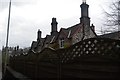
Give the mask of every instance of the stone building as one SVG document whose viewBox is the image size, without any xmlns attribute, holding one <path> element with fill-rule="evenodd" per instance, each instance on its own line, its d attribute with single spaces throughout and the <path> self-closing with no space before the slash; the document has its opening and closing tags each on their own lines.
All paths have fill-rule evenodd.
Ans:
<svg viewBox="0 0 120 80">
<path fill-rule="evenodd" d="M 39 29 L 37 34 L 38 35 L 37 37 L 37 41 L 33 41 L 31 46 L 31 50 L 34 52 L 40 52 L 42 49 L 47 48 L 55 49 L 64 48 L 68 47 L 76 43 L 85 39 L 92 38 L 97 36 L 95 32 L 95 27 L 92 23 L 92 25 L 90 25 L 90 21 L 89 12 L 88 10 L 89 6 L 84 0 L 80 6 L 81 8 L 81 12 L 80 23 L 79 23 L 67 28 L 61 28 L 59 32 L 57 30 L 57 26 L 58 22 L 57 22 L 56 18 L 52 18 L 51 29 L 51 33 L 50 35 L 46 35 L 46 37 L 45 38 L 41 38 L 41 35 L 42 33 Z"/>
</svg>

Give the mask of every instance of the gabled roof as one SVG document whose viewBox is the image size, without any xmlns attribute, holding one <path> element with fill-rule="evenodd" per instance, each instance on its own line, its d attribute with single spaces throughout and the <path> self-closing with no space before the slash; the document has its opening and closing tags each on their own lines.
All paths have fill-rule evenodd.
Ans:
<svg viewBox="0 0 120 80">
<path fill-rule="evenodd" d="M 45 39 L 43 43 L 45 43 L 42 45 L 44 46 L 44 44 L 48 43 L 49 44 L 50 43 L 54 43 L 55 42 L 57 38 L 59 33 L 57 31 L 56 34 L 52 35 L 46 35 Z"/>
<path fill-rule="evenodd" d="M 71 38 L 77 31 L 78 30 L 82 27 L 82 24 L 78 23 L 80 24 L 77 24 L 71 27 L 67 28 L 68 31 L 67 32 L 68 36 L 69 34 L 70 33 L 71 33 L 70 36 Z M 70 31 L 71 31 L 72 32 L 70 32 Z"/>
<path fill-rule="evenodd" d="M 61 28 L 59 34 L 60 36 L 61 33 L 65 35 L 67 37 L 65 38 L 69 38 L 72 37 L 75 32 L 76 34 L 76 32 L 78 29 L 79 28 L 83 25 L 79 23 L 80 24 L 77 24 L 68 28 Z"/>
<path fill-rule="evenodd" d="M 43 43 L 45 40 L 45 38 L 41 38 L 40 41 L 37 42 L 37 46 L 38 46 L 40 45 L 38 44 L 43 45 Z"/>
<path fill-rule="evenodd" d="M 62 34 L 67 38 L 71 38 L 82 26 L 82 24 L 80 23 L 78 24 L 77 24 L 73 26 L 66 28 L 61 28 L 58 36 L 58 38 L 60 34 Z"/>
<path fill-rule="evenodd" d="M 59 32 L 55 33 L 57 34 L 52 35 L 52 38 L 50 42 L 53 43 L 55 42 L 59 34 Z"/>
<path fill-rule="evenodd" d="M 52 36 L 50 35 L 46 35 L 44 43 L 50 43 L 50 41 L 52 38 Z"/>
<path fill-rule="evenodd" d="M 70 38 L 74 36 L 74 34 L 80 30 L 82 27 L 83 29 L 83 25 L 84 24 L 81 23 L 77 24 L 73 26 L 66 28 L 61 28 L 58 36 L 58 38 L 60 34 L 63 34 L 66 38 Z M 97 36 L 97 35 L 94 30 L 93 30 L 91 26 L 90 27 L 91 30 L 95 36 L 96 38 Z"/>
<path fill-rule="evenodd" d="M 37 46 L 37 41 L 33 41 L 31 47 L 32 48 L 38 47 Z"/>
</svg>

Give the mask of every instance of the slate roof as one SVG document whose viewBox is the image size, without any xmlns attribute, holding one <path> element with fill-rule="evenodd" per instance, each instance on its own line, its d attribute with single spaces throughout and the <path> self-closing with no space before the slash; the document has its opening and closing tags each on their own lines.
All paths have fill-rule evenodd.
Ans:
<svg viewBox="0 0 120 80">
<path fill-rule="evenodd" d="M 69 33 L 71 38 L 72 37 L 74 33 L 78 30 L 78 28 L 82 27 L 82 24 L 77 24 L 73 26 L 66 29 L 67 31 L 67 36 Z M 71 31 L 71 32 L 70 33 L 70 31 Z"/>
<path fill-rule="evenodd" d="M 55 42 L 59 34 L 59 32 L 55 32 L 57 33 L 51 36 L 52 38 L 50 42 L 53 43 Z"/>
<path fill-rule="evenodd" d="M 45 39 L 43 38 L 42 37 L 40 42 L 34 41 L 32 43 L 31 48 L 34 49 L 38 47 L 40 43 L 41 45 L 42 46 Z"/>
<path fill-rule="evenodd" d="M 38 47 L 37 46 L 37 41 L 33 41 L 31 47 L 32 48 Z"/>
<path fill-rule="evenodd" d="M 120 40 L 120 31 L 111 33 L 107 34 L 101 35 L 98 37 L 103 38 L 107 38 Z"/>
<path fill-rule="evenodd" d="M 44 47 L 45 44 L 49 44 L 53 43 L 57 41 L 59 36 L 61 33 L 62 31 L 62 35 L 63 33 L 65 37 L 69 39 L 69 38 L 73 38 L 72 37 L 77 31 L 79 29 L 84 26 L 80 23 L 78 24 L 77 24 L 73 26 L 66 28 L 61 28 L 59 32 L 55 32 L 57 33 L 53 35 L 46 35 L 46 37 L 45 38 L 41 38 L 41 42 L 33 41 L 32 44 L 32 48 L 34 48 L 38 46 Z M 93 31 L 91 27 L 90 30 L 91 28 L 91 32 L 92 30 L 95 35 L 96 36 L 97 36 L 95 32 L 94 33 L 94 29 Z M 39 45 L 40 42 L 41 45 Z"/>
<path fill-rule="evenodd" d="M 41 43 L 43 43 L 45 39 L 46 38 L 41 38 Z"/>
<path fill-rule="evenodd" d="M 73 26 L 66 28 L 61 28 L 58 36 L 59 36 L 61 32 L 67 37 L 65 38 L 67 38 L 69 34 L 69 38 L 72 37 L 72 36 L 81 25 L 82 27 L 82 24 L 78 23 L 80 24 L 77 24 Z"/>
<path fill-rule="evenodd" d="M 46 35 L 44 43 L 50 43 L 50 42 L 52 38 L 52 36 L 50 35 Z"/>
<path fill-rule="evenodd" d="M 67 38 L 68 34 L 69 36 L 70 36 L 70 38 L 74 35 L 79 28 L 83 27 L 83 24 L 79 23 L 80 24 L 77 24 L 73 26 L 66 28 L 61 28 L 61 29 L 59 33 L 60 36 L 60 32 L 63 32 L 63 33 Z M 97 35 L 93 29 L 92 29 L 90 25 L 91 32 L 92 31 L 93 32 L 96 37 Z M 69 34 L 69 32 L 70 34 L 70 35 Z"/>
<path fill-rule="evenodd" d="M 39 44 L 43 45 L 43 43 L 45 40 L 45 38 L 41 38 L 40 43 L 39 41 L 37 47 Z"/>
<path fill-rule="evenodd" d="M 49 44 L 50 43 L 54 43 L 55 42 L 57 38 L 59 33 L 55 32 L 57 33 L 53 35 L 46 35 L 46 36 L 43 43 L 44 43 L 43 46 L 47 43 Z"/>
</svg>

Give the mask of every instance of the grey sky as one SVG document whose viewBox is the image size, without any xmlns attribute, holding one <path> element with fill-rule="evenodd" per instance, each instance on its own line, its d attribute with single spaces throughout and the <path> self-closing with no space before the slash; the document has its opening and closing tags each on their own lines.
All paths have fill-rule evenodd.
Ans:
<svg viewBox="0 0 120 80">
<path fill-rule="evenodd" d="M 23 6 L 29 4 L 33 4 L 33 6 L 35 2 L 36 3 L 39 1 L 37 0 L 11 0 L 12 1 L 12 5 L 19 6 Z M 7 8 L 9 3 L 8 3 L 10 0 L 0 0 L 0 2 L 2 6 L 1 5 L 0 10 L 2 10 L 6 8 Z"/>
<path fill-rule="evenodd" d="M 58 32 L 61 27 L 66 28 L 67 28 L 76 24 L 80 22 L 79 18 L 81 17 L 81 12 L 80 5 L 82 2 L 82 0 L 12 0 L 11 15 L 10 29 L 9 42 L 9 46 L 13 46 L 20 45 L 20 47 L 30 47 L 31 44 L 33 40 L 36 40 L 37 32 L 37 31 L 39 28 L 42 32 L 42 37 L 45 37 L 46 34 L 50 34 L 51 28 L 51 21 L 52 17 L 56 17 L 58 22 Z M 101 26 L 103 26 L 102 24 L 104 21 L 104 17 L 103 8 L 106 9 L 108 4 L 110 3 L 110 0 L 87 0 L 87 4 L 89 4 L 89 15 L 91 19 L 91 24 L 92 22 L 95 26 L 97 32 L 100 31 Z M 8 4 L 9 0 L 0 0 L 0 5 L 2 5 L 0 8 L 0 48 L 1 50 L 2 46 L 5 46 L 6 36 L 7 21 L 8 13 Z"/>
</svg>

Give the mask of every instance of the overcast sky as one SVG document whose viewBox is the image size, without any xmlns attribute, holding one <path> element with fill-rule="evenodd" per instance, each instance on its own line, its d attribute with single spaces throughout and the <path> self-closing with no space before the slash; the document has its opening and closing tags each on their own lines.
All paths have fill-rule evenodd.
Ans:
<svg viewBox="0 0 120 80">
<path fill-rule="evenodd" d="M 79 23 L 80 22 L 79 18 L 81 17 L 81 12 L 80 5 L 82 2 L 82 0 L 12 0 L 11 13 L 10 26 L 9 45 L 10 46 L 15 46 L 19 45 L 21 47 L 30 47 L 31 43 L 36 40 L 37 36 L 37 32 L 39 28 L 42 32 L 42 37 L 44 37 L 47 35 L 45 34 L 50 34 L 51 30 L 51 21 L 53 17 L 55 17 L 57 18 L 58 26 L 58 32 L 62 26 L 62 28 L 67 28 L 74 25 Z M 103 25 L 102 25 L 104 21 L 104 13 L 103 9 L 107 10 L 108 5 L 110 4 L 111 0 L 87 0 L 87 4 L 89 4 L 89 16 L 91 19 L 91 24 L 93 23 L 95 26 L 96 32 L 98 33 Z M 3 5 L 1 6 L 0 7 L 0 48 L 1 50 L 2 46 L 5 46 L 6 36 L 7 24 L 8 14 L 8 10 L 9 0 L 0 0 L 0 5 Z"/>
</svg>

